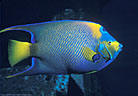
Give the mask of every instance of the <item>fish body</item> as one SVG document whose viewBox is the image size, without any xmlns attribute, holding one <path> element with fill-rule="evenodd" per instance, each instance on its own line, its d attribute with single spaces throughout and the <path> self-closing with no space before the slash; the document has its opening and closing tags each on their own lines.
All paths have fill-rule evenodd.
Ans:
<svg viewBox="0 0 138 96">
<path fill-rule="evenodd" d="M 98 40 L 95 36 L 94 38 L 93 35 L 92 31 L 88 25 L 84 22 L 76 21 L 63 21 L 61 22 L 48 23 L 44 25 L 43 24 L 44 28 L 36 35 L 40 38 L 37 38 L 36 36 L 37 44 L 31 47 L 35 47 L 33 52 L 32 55 L 42 58 L 42 59 L 43 60 L 38 62 L 40 63 L 47 67 L 47 68 L 50 67 L 51 69 L 51 70 L 46 72 L 51 73 L 58 73 L 56 74 L 65 73 L 82 73 L 91 71 L 96 70 L 100 69 L 99 68 L 105 60 L 104 59 L 102 60 L 97 64 L 88 60 L 86 60 L 82 53 L 85 49 L 85 47 L 87 47 L 92 50 L 96 52 L 96 46 L 98 46 Z"/>
<path fill-rule="evenodd" d="M 113 61 L 119 53 L 121 51 L 122 45 L 113 38 L 101 25 L 96 23 L 87 21 L 71 20 L 62 20 L 60 21 L 55 21 L 40 23 L 33 24 L 21 25 L 10 27 L 1 31 L 0 32 L 4 32 L 10 30 L 23 30 L 28 32 L 32 34 L 32 44 L 28 44 L 29 47 L 25 48 L 20 47 L 22 48 L 16 47 L 18 48 L 26 51 L 25 53 L 29 54 L 30 55 L 25 55 L 23 59 L 29 57 L 30 56 L 35 57 L 34 61 L 33 61 L 35 66 L 37 65 L 37 67 L 34 67 L 29 71 L 32 71 L 30 74 L 34 74 L 34 69 L 36 75 L 37 73 L 56 74 L 61 74 L 76 73 L 81 74 L 79 73 L 95 72 L 101 70 Z M 16 57 L 12 57 L 16 55 L 12 55 L 10 54 L 17 53 L 15 51 L 8 55 L 10 56 L 9 61 L 13 66 L 20 61 L 16 61 Z M 16 41 L 12 40 L 12 45 L 13 43 L 14 48 L 16 48 L 14 43 L 18 42 L 19 44 L 15 44 L 20 46 L 20 42 L 21 41 Z M 94 57 L 98 60 L 95 62 L 93 57 Z M 111 44 L 108 43 L 110 42 Z M 10 46 L 9 49 L 11 48 Z"/>
<path fill-rule="evenodd" d="M 79 86 L 83 93 L 85 92 L 83 82 L 83 73 L 94 73 L 104 68 L 112 62 L 118 55 L 122 49 L 123 45 L 121 44 L 104 29 L 104 27 L 99 24 L 92 22 L 88 21 L 70 20 L 63 20 L 59 21 L 53 21 L 41 23 L 22 25 L 13 26 L 0 31 L 0 33 L 12 30 L 20 30 L 31 33 L 31 43 L 27 42 L 23 42 L 15 40 L 10 40 L 8 46 L 8 56 L 9 62 L 12 67 L 18 63 L 19 62 L 29 57 L 32 57 L 32 66 L 26 70 L 12 75 L 7 76 L 7 78 L 9 78 L 21 75 L 27 76 L 25 75 L 45 74 L 50 75 L 55 74 L 57 75 L 56 84 L 54 90 L 59 92 L 63 92 L 63 90 L 65 90 L 67 94 L 69 77 L 72 77 L 78 86 Z M 80 74 L 78 75 L 73 75 L 75 74 Z"/>
</svg>

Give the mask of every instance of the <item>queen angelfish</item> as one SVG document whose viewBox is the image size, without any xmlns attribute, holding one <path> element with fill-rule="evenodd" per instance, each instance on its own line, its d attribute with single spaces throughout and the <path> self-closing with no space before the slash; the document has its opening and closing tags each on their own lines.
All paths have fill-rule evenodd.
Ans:
<svg viewBox="0 0 138 96">
<path fill-rule="evenodd" d="M 74 74 L 93 73 L 98 71 L 102 69 L 112 62 L 117 56 L 121 50 L 123 45 L 121 44 L 107 32 L 104 28 L 104 27 L 99 24 L 92 22 L 88 21 L 70 20 L 63 20 L 59 21 L 53 21 L 41 23 L 22 25 L 13 26 L 0 31 L 0 33 L 5 32 L 11 30 L 20 30 L 28 32 L 31 34 L 31 41 L 32 43 L 27 42 L 23 42 L 15 40 L 9 40 L 8 47 L 8 58 L 9 62 L 12 67 L 18 63 L 19 62 L 29 57 L 32 57 L 32 66 L 28 69 L 22 72 L 8 76 L 7 78 L 8 78 L 20 75 L 31 75 L 44 73 L 47 74 L 53 74 L 62 75 Z M 77 83 L 81 88 L 83 91 L 83 83 Z M 71 77 L 77 82 L 82 82 L 75 78 L 74 75 Z M 82 78 L 81 75 L 80 78 Z"/>
</svg>

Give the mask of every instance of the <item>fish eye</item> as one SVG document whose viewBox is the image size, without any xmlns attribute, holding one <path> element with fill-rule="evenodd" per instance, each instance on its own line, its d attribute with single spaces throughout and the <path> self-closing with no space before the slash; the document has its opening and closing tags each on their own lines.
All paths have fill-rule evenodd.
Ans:
<svg viewBox="0 0 138 96">
<path fill-rule="evenodd" d="M 108 44 L 111 45 L 111 41 L 108 41 Z"/>
</svg>

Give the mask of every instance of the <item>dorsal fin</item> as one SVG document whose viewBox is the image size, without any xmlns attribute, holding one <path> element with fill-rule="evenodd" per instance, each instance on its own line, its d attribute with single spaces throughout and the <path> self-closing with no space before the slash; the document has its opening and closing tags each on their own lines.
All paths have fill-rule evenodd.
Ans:
<svg viewBox="0 0 138 96">
<path fill-rule="evenodd" d="M 0 30 L 0 33 L 2 33 L 7 31 L 11 31 L 11 30 L 20 30 L 20 31 L 24 31 L 27 32 L 31 34 L 31 43 L 35 43 L 35 41 L 37 41 L 37 37 L 39 36 L 39 32 L 40 30 L 39 30 L 40 28 L 37 28 L 40 27 L 40 25 L 42 25 L 42 24 L 38 24 L 36 23 L 36 24 L 16 25 L 16 26 L 13 26 L 2 30 Z M 35 36 L 35 34 L 37 35 Z M 36 37 L 37 36 L 37 37 Z"/>
</svg>

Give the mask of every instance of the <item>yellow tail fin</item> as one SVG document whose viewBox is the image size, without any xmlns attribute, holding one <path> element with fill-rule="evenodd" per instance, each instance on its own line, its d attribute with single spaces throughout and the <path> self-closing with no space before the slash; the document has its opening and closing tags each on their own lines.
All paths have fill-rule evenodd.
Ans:
<svg viewBox="0 0 138 96">
<path fill-rule="evenodd" d="M 31 43 L 18 41 L 14 40 L 10 40 L 8 46 L 8 56 L 9 62 L 12 67 L 18 63 L 19 62 L 26 58 L 28 58 L 30 55 L 30 47 L 33 45 Z"/>
</svg>

